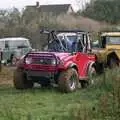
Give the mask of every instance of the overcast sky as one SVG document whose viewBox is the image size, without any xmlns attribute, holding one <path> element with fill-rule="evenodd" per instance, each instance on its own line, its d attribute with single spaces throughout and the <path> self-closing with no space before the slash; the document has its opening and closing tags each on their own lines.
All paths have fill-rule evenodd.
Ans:
<svg viewBox="0 0 120 120">
<path fill-rule="evenodd" d="M 5 8 L 3 9 L 9 8 L 16 7 L 21 9 L 22 8 L 26 6 L 27 5 L 35 5 L 36 3 L 36 1 L 39 1 L 41 5 L 46 4 L 72 4 L 72 5 L 74 9 L 74 10 L 78 9 L 79 6 L 76 1 L 81 1 L 81 3 L 84 3 L 86 1 L 90 1 L 88 0 L 0 0 L 0 9 Z"/>
</svg>

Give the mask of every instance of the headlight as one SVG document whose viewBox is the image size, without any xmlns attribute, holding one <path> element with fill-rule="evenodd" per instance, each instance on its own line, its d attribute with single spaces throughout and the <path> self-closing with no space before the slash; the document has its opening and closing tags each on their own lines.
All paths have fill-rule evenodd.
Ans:
<svg viewBox="0 0 120 120">
<path fill-rule="evenodd" d="M 32 62 L 32 58 L 31 57 L 27 57 L 25 60 L 26 65 L 27 64 L 31 64 Z"/>
<path fill-rule="evenodd" d="M 56 64 L 56 60 L 54 59 L 52 59 L 51 62 L 52 65 L 55 65 Z"/>
</svg>

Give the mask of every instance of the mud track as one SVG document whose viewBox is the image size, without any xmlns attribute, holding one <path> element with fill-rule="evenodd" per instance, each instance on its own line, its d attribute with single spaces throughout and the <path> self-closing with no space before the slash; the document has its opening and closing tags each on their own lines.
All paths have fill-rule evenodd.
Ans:
<svg viewBox="0 0 120 120">
<path fill-rule="evenodd" d="M 13 85 L 13 73 L 15 68 L 13 67 L 2 67 L 2 71 L 0 73 L 0 85 L 8 84 L 9 85 Z"/>
</svg>

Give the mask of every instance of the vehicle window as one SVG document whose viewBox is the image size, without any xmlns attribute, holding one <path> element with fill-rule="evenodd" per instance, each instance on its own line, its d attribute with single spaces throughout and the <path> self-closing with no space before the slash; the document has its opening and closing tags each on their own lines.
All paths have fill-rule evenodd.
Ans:
<svg viewBox="0 0 120 120">
<path fill-rule="evenodd" d="M 19 41 L 21 40 L 17 41 L 19 40 L 15 40 L 13 41 L 9 41 L 9 47 L 12 48 L 25 48 L 30 46 L 29 42 L 27 40 L 23 40 Z"/>
<path fill-rule="evenodd" d="M 4 41 L 0 41 L 0 49 L 4 49 L 5 47 L 5 42 Z"/>
<path fill-rule="evenodd" d="M 101 39 L 102 43 L 101 41 L 101 48 L 105 48 L 106 44 L 106 37 L 104 35 Z"/>
<path fill-rule="evenodd" d="M 62 44 L 64 48 L 67 52 L 71 52 L 75 51 L 76 47 L 77 37 L 77 35 L 70 35 L 64 34 L 64 36 L 60 35 L 58 37 L 62 43 Z"/>
<path fill-rule="evenodd" d="M 58 37 L 60 40 L 64 48 L 67 49 L 67 42 L 68 42 L 65 36 L 58 36 Z"/>
<path fill-rule="evenodd" d="M 116 36 L 118 37 L 114 36 L 112 37 L 106 37 L 107 43 L 110 44 L 120 44 L 120 36 Z"/>
<path fill-rule="evenodd" d="M 75 52 L 76 50 L 79 51 L 83 51 L 84 46 L 83 42 L 84 38 L 83 34 L 78 34 L 80 35 L 76 34 L 58 34 L 58 36 L 57 36 L 59 40 L 50 40 L 48 46 L 48 50 L 54 52 L 62 51 L 69 52 Z"/>
<path fill-rule="evenodd" d="M 9 44 L 8 41 L 5 41 L 5 48 L 9 48 Z"/>
<path fill-rule="evenodd" d="M 77 36 L 75 35 L 70 35 L 72 36 L 68 35 L 67 37 L 69 41 L 73 42 L 77 40 Z"/>
<path fill-rule="evenodd" d="M 95 40 L 97 41 L 93 41 L 92 44 L 92 48 L 99 48 L 99 40 Z"/>
<path fill-rule="evenodd" d="M 58 52 L 62 51 L 62 48 L 60 42 L 56 40 L 53 40 L 53 41 L 49 43 L 48 47 L 48 51 L 54 52 Z"/>
<path fill-rule="evenodd" d="M 79 35 L 79 40 L 77 50 L 81 52 L 82 52 L 84 47 L 84 36 L 83 35 Z"/>
</svg>

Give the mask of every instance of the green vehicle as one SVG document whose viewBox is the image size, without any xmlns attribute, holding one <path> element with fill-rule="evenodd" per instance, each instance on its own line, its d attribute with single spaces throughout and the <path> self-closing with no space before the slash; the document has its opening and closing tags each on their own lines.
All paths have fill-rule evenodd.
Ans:
<svg viewBox="0 0 120 120">
<path fill-rule="evenodd" d="M 29 39 L 24 38 L 20 37 L 11 37 L 9 38 L 4 38 L 0 39 L 0 43 L 1 59 L 1 63 L 6 64 L 10 64 L 8 63 L 12 64 L 16 64 L 16 63 L 20 58 L 21 57 L 27 53 L 32 50 L 32 47 L 31 47 Z"/>
</svg>

